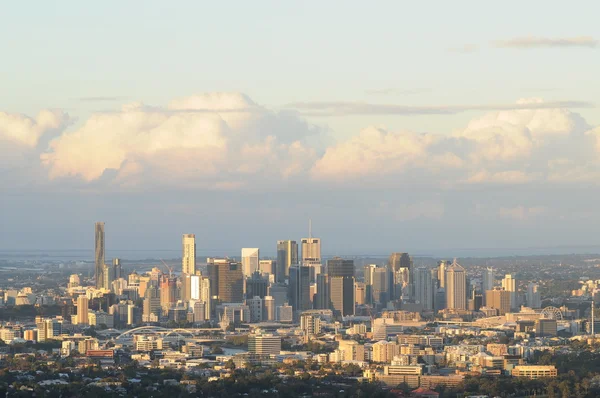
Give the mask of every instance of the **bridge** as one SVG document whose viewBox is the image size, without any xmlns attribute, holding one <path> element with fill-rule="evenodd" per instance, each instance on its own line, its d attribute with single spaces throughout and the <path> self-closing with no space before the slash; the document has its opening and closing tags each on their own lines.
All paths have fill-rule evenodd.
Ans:
<svg viewBox="0 0 600 398">
<path fill-rule="evenodd" d="M 158 326 L 143 326 L 121 332 L 117 331 L 121 333 L 113 339 L 117 341 L 131 337 L 135 335 L 158 335 L 164 338 L 174 337 L 178 339 L 192 339 L 198 342 L 214 342 L 225 341 L 225 338 L 221 334 L 221 330 L 214 328 L 210 329 L 204 328 L 166 328 Z M 218 331 L 220 335 L 207 335 L 206 332 L 216 332 Z"/>
</svg>

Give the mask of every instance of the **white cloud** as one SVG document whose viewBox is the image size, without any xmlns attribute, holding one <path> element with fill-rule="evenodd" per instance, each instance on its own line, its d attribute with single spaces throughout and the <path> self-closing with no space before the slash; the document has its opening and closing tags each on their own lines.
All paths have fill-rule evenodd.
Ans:
<svg viewBox="0 0 600 398">
<path fill-rule="evenodd" d="M 42 162 L 48 167 L 50 178 L 77 176 L 86 181 L 97 180 L 108 172 L 116 172 L 116 181 L 122 185 L 148 183 L 210 188 L 244 186 L 249 175 L 265 177 L 287 178 L 309 167 L 316 155 L 314 149 L 307 147 L 303 140 L 319 131 L 293 115 L 286 113 L 275 113 L 257 105 L 244 95 L 235 93 L 212 93 L 174 100 L 164 109 L 147 107 L 140 103 L 126 104 L 120 112 L 107 112 L 94 114 L 77 130 L 65 133 L 51 142 L 49 151 L 41 155 Z"/>
<path fill-rule="evenodd" d="M 510 207 L 501 207 L 498 212 L 500 217 L 507 218 L 518 221 L 524 221 L 541 216 L 548 212 L 547 208 L 543 206 L 538 206 L 528 207 L 520 205 L 522 206 Z"/>
<path fill-rule="evenodd" d="M 44 134 L 50 130 L 62 128 L 68 123 L 69 119 L 68 115 L 61 111 L 41 110 L 35 119 L 19 114 L 0 112 L 0 140 L 4 140 L 29 147 L 35 147 L 42 136 Z"/>
</svg>

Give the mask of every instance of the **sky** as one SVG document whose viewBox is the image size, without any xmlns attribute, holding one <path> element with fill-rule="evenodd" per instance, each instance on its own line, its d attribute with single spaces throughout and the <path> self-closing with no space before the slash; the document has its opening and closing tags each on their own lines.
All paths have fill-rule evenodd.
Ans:
<svg viewBox="0 0 600 398">
<path fill-rule="evenodd" d="M 273 254 L 276 240 L 304 238 L 309 218 L 326 254 L 382 254 L 394 251 L 449 253 L 458 249 L 503 251 L 564 247 L 577 251 L 599 246 L 600 114 L 597 95 L 600 91 L 600 31 L 597 2 L 508 1 L 495 5 L 478 1 L 448 2 L 299 2 L 107 1 L 95 3 L 22 1 L 4 5 L 0 23 L 0 251 L 89 249 L 92 257 L 94 221 L 105 221 L 107 250 L 179 249 L 182 233 L 196 233 L 199 252 L 236 256 L 241 247 L 259 247 L 263 253 Z"/>
</svg>

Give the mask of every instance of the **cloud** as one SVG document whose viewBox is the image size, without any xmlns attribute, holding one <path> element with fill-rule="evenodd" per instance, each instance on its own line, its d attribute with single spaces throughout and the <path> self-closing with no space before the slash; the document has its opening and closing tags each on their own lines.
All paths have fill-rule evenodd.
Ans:
<svg viewBox="0 0 600 398">
<path fill-rule="evenodd" d="M 519 109 L 490 112 L 473 120 L 463 129 L 457 130 L 452 135 L 434 134 L 421 134 L 408 131 L 392 132 L 382 128 L 370 127 L 363 130 L 356 136 L 327 148 L 324 154 L 315 164 L 311 171 L 312 178 L 318 181 L 333 181 L 345 184 L 357 184 L 359 180 L 363 186 L 408 182 L 415 184 L 454 188 L 464 185 L 498 184 L 517 185 L 555 180 L 567 181 L 575 170 L 586 170 L 586 175 L 593 176 L 599 172 L 600 134 L 591 128 L 580 115 L 564 108 L 546 108 L 540 99 L 526 99 L 518 101 Z M 566 157 L 572 162 L 559 162 Z"/>
<path fill-rule="evenodd" d="M 35 147 L 42 136 L 49 131 L 63 128 L 69 121 L 69 115 L 61 111 L 51 110 L 46 109 L 39 112 L 36 118 L 31 118 L 27 116 L 19 114 L 0 112 L 0 139 L 28 147 Z"/>
<path fill-rule="evenodd" d="M 290 109 L 295 109 L 305 116 L 314 116 L 318 117 L 331 116 L 370 115 L 440 115 L 455 114 L 468 111 L 485 111 L 518 110 L 552 109 L 561 108 L 590 108 L 595 106 L 592 103 L 580 101 L 557 101 L 553 102 L 535 101 L 520 101 L 513 104 L 470 105 L 415 106 L 411 106 L 388 104 L 379 104 L 348 102 L 300 102 L 288 104 L 286 107 Z"/>
<path fill-rule="evenodd" d="M 123 186 L 134 186 L 160 184 L 180 187 L 214 189 L 247 186 L 250 178 L 260 175 L 261 180 L 288 178 L 308 168 L 316 156 L 315 150 L 307 146 L 306 141 L 310 136 L 319 134 L 319 130 L 289 112 L 273 112 L 256 104 L 244 95 L 236 93 L 211 93 L 174 100 L 165 108 L 148 107 L 141 103 L 126 104 L 119 112 L 102 112 L 94 114 L 77 130 L 65 133 L 51 142 L 48 151 L 40 156 L 43 164 L 48 167 L 50 179 L 76 177 L 89 182 L 108 178 Z"/>
<path fill-rule="evenodd" d="M 550 38 L 529 36 L 527 37 L 520 37 L 507 40 L 494 42 L 493 45 L 498 48 L 512 48 L 523 49 L 546 48 L 574 48 L 578 47 L 583 48 L 596 48 L 598 45 L 598 41 L 592 37 L 586 36 L 559 38 Z"/>
</svg>

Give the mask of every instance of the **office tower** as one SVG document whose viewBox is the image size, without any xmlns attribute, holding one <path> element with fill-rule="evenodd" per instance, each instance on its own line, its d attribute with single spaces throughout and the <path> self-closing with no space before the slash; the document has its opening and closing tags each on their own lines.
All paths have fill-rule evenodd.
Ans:
<svg viewBox="0 0 600 398">
<path fill-rule="evenodd" d="M 354 284 L 354 277 L 344 277 L 338 276 L 338 277 L 329 277 L 329 292 L 332 310 L 336 316 L 341 316 L 354 315 L 355 311 Z"/>
<path fill-rule="evenodd" d="M 485 292 L 489 290 L 493 290 L 494 286 L 495 279 L 494 278 L 494 269 L 490 267 L 488 267 L 483 270 L 482 277 L 482 291 Z"/>
<path fill-rule="evenodd" d="M 219 262 L 224 261 L 228 262 L 230 260 L 226 259 L 207 258 L 207 271 L 208 277 L 210 280 L 211 292 L 210 294 L 212 298 L 218 296 L 219 279 L 218 266 Z"/>
<path fill-rule="evenodd" d="M 378 266 L 374 264 L 370 264 L 363 267 L 363 273 L 365 285 L 365 300 L 366 304 L 373 304 L 372 282 L 372 278 L 373 270 Z"/>
<path fill-rule="evenodd" d="M 87 325 L 88 323 L 88 310 L 89 302 L 88 298 L 84 295 L 80 295 L 77 299 L 77 323 L 80 325 Z"/>
<path fill-rule="evenodd" d="M 438 279 L 439 283 L 438 284 L 440 288 L 445 288 L 446 274 L 446 270 L 449 265 L 449 261 L 443 260 L 439 261 L 438 262 Z"/>
<path fill-rule="evenodd" d="M 296 241 L 288 240 L 284 240 L 280 241 L 277 241 L 277 268 L 276 281 L 279 283 L 283 283 L 289 276 L 289 267 L 293 265 L 299 264 L 298 257 L 298 246 Z"/>
<path fill-rule="evenodd" d="M 218 297 L 220 302 L 225 303 L 240 303 L 243 301 L 244 291 L 244 277 L 241 263 L 227 262 L 227 263 L 218 263 Z"/>
<path fill-rule="evenodd" d="M 182 274 L 194 275 L 196 272 L 196 249 L 195 234 L 184 234 L 182 238 Z"/>
<path fill-rule="evenodd" d="M 157 286 L 150 286 L 145 293 L 143 304 L 143 311 L 142 320 L 145 322 L 158 322 L 161 314 L 161 303 L 160 292 Z"/>
<path fill-rule="evenodd" d="M 248 299 L 256 297 L 264 298 L 268 294 L 268 290 L 269 282 L 263 275 L 258 272 L 254 272 L 252 276 L 246 279 L 246 298 Z"/>
<path fill-rule="evenodd" d="M 275 301 L 272 296 L 265 296 L 263 300 L 263 319 L 267 321 L 271 321 L 275 320 Z"/>
<path fill-rule="evenodd" d="M 466 272 L 464 268 L 457 263 L 455 258 L 453 263 L 446 270 L 445 276 L 446 304 L 447 308 L 457 310 L 467 310 L 466 299 L 467 295 L 466 276 Z"/>
<path fill-rule="evenodd" d="M 243 271 L 245 277 L 249 277 L 259 270 L 259 248 L 242 248 L 241 253 L 241 260 Z"/>
<path fill-rule="evenodd" d="M 506 291 L 510 292 L 511 309 L 515 309 L 518 308 L 517 295 L 517 282 L 513 274 L 506 274 L 504 279 L 502 281 L 502 286 Z"/>
<path fill-rule="evenodd" d="M 353 315 L 355 311 L 355 300 L 354 296 L 355 292 L 354 285 L 355 281 L 354 274 L 354 260 L 346 260 L 339 257 L 335 257 L 327 262 L 327 271 L 329 279 L 329 298 L 331 302 L 331 306 L 335 313 L 339 316 Z"/>
<path fill-rule="evenodd" d="M 497 288 L 485 291 L 486 301 L 486 307 L 498 310 L 499 315 L 504 315 L 508 312 L 510 312 L 511 306 L 511 298 L 510 293 L 502 288 Z"/>
<path fill-rule="evenodd" d="M 388 264 L 391 270 L 395 272 L 402 268 L 412 269 L 413 262 L 408 253 L 403 253 L 395 252 L 390 255 Z"/>
<path fill-rule="evenodd" d="M 320 238 L 304 238 L 301 240 L 302 250 L 302 264 L 321 264 L 321 243 Z"/>
<path fill-rule="evenodd" d="M 167 275 L 162 275 L 160 283 L 160 299 L 161 307 L 166 311 L 170 308 L 174 306 L 177 301 L 177 282 L 175 277 L 170 277 Z"/>
<path fill-rule="evenodd" d="M 271 284 L 268 288 L 268 295 L 272 297 L 274 301 L 275 307 L 278 307 L 288 303 L 288 286 L 281 284 Z"/>
<path fill-rule="evenodd" d="M 104 279 L 105 250 L 105 236 L 104 229 L 105 225 L 104 222 L 96 222 L 95 225 L 95 276 L 96 288 L 99 289 L 103 287 Z"/>
<path fill-rule="evenodd" d="M 444 309 L 447 308 L 446 301 L 446 292 L 444 288 L 437 288 L 435 292 L 434 299 L 434 311 L 439 311 Z"/>
<path fill-rule="evenodd" d="M 535 322 L 535 333 L 536 337 L 555 336 L 557 335 L 557 319 L 537 319 Z"/>
<path fill-rule="evenodd" d="M 113 271 L 112 266 L 108 265 L 109 264 L 104 264 L 102 274 L 103 280 L 101 284 L 101 288 L 110 290 L 111 284 L 112 286 L 113 276 Z"/>
<path fill-rule="evenodd" d="M 540 308 L 541 308 L 541 295 L 539 289 L 539 285 L 535 283 L 531 282 L 528 286 L 527 291 L 527 298 L 526 296 L 528 306 L 535 309 Z"/>
<path fill-rule="evenodd" d="M 308 266 L 299 265 L 290 266 L 289 285 L 289 303 L 295 311 L 302 311 L 311 309 L 310 290 L 310 274 Z"/>
<path fill-rule="evenodd" d="M 281 337 L 270 334 L 249 334 L 248 337 L 248 352 L 259 355 L 279 355 L 281 350 Z"/>
<path fill-rule="evenodd" d="M 372 294 L 371 301 L 374 304 L 378 304 L 382 306 L 386 306 L 390 298 L 389 295 L 389 272 L 387 268 L 381 267 L 377 267 L 372 269 L 371 280 L 371 290 L 370 288 Z"/>
<path fill-rule="evenodd" d="M 317 291 L 314 305 L 316 309 L 331 309 L 331 304 L 329 294 L 329 278 L 327 274 L 321 274 L 317 276 L 317 281 L 316 283 L 317 287 Z"/>
<path fill-rule="evenodd" d="M 206 311 L 206 307 L 205 302 L 200 301 L 196 301 L 193 305 L 193 315 L 194 321 L 195 323 L 199 323 L 203 322 L 207 320 L 207 314 L 210 314 L 210 312 Z"/>
<path fill-rule="evenodd" d="M 276 261 L 272 260 L 259 260 L 259 270 L 261 274 L 274 275 L 276 274 Z"/>
<path fill-rule="evenodd" d="M 359 282 L 355 282 L 355 300 L 357 305 L 362 305 L 366 304 L 366 287 L 365 283 Z"/>
<path fill-rule="evenodd" d="M 434 284 L 431 278 L 431 273 L 429 269 L 423 267 L 415 268 L 414 277 L 414 286 L 415 300 L 422 305 L 424 310 L 433 310 L 434 292 Z"/>
<path fill-rule="evenodd" d="M 121 278 L 122 276 L 122 269 L 121 262 L 119 258 L 113 258 L 113 267 L 112 265 L 113 280 L 116 280 Z"/>
<path fill-rule="evenodd" d="M 320 238 L 316 238 L 312 237 L 312 225 L 309 220 L 309 237 L 301 239 L 302 264 L 321 264 L 321 242 Z"/>
</svg>

